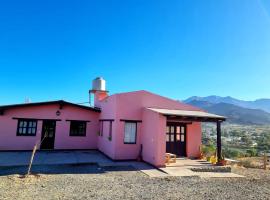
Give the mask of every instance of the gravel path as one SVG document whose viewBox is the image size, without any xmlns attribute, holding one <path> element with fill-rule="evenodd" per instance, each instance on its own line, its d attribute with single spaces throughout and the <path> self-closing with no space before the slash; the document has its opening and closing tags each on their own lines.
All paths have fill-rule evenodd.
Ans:
<svg viewBox="0 0 270 200">
<path fill-rule="evenodd" d="M 234 172 L 247 176 L 247 178 L 232 179 L 228 178 L 224 179 L 201 179 L 197 177 L 190 177 L 150 178 L 142 173 L 135 171 L 129 167 L 109 167 L 101 168 L 94 165 L 70 166 L 64 168 L 60 166 L 49 167 L 35 167 L 33 171 L 47 173 L 37 176 L 33 176 L 26 178 L 20 178 L 19 175 L 2 175 L 12 173 L 10 169 L 0 170 L 1 175 L 0 178 L 0 199 L 37 199 L 107 199 L 197 199 L 235 199 L 239 200 L 244 199 L 270 199 L 270 171 L 266 172 L 262 170 L 256 170 L 234 169 Z M 23 171 L 26 169 L 15 169 Z M 50 173 L 56 173 L 51 176 Z"/>
</svg>

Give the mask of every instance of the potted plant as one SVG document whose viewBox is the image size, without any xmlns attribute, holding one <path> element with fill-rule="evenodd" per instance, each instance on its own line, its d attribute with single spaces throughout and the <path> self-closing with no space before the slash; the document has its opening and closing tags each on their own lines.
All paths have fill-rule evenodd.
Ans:
<svg viewBox="0 0 270 200">
<path fill-rule="evenodd" d="M 226 166 L 227 164 L 227 159 L 226 161 L 225 156 L 222 152 L 222 156 L 221 159 L 217 164 L 221 166 Z"/>
<path fill-rule="evenodd" d="M 214 155 L 210 157 L 210 160 L 211 164 L 215 165 L 217 162 L 217 157 Z"/>
</svg>

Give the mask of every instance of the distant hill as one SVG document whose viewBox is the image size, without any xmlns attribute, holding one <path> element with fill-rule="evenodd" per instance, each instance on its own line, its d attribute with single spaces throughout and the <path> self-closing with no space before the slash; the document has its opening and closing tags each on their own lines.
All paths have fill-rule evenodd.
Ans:
<svg viewBox="0 0 270 200">
<path fill-rule="evenodd" d="M 242 107 L 246 108 L 255 109 L 259 109 L 263 110 L 267 112 L 270 112 L 270 99 L 260 99 L 253 101 L 247 101 L 241 100 L 227 96 L 229 97 L 224 97 L 216 96 L 212 95 L 212 96 L 205 97 L 201 97 L 195 96 L 189 98 L 183 101 L 186 103 L 188 103 L 194 100 L 200 101 L 204 101 L 216 104 L 219 103 L 226 103 Z"/>
<path fill-rule="evenodd" d="M 229 119 L 226 120 L 231 123 L 242 124 L 247 124 L 252 125 L 250 124 L 257 125 L 263 125 L 270 124 L 270 113 L 264 111 L 259 109 L 251 109 L 242 107 L 227 103 L 219 103 L 217 100 L 218 103 L 214 103 L 206 101 L 194 100 L 188 102 L 188 104 L 198 107 L 211 113 L 212 113 L 225 116 Z"/>
</svg>

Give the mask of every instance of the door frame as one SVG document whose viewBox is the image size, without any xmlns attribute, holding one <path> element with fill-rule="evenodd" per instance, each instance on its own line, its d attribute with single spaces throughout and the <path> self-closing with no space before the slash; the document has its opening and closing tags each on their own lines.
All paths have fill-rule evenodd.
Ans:
<svg viewBox="0 0 270 200">
<path fill-rule="evenodd" d="M 166 126 L 166 127 L 169 126 L 169 127 L 172 126 L 174 127 L 174 134 L 173 132 L 174 141 L 169 141 L 171 147 L 170 147 L 171 149 L 173 145 L 174 146 L 174 150 L 173 150 L 177 157 L 187 157 L 187 123 L 179 122 L 173 122 L 167 121 Z M 180 144 L 181 143 L 177 144 L 177 126 L 180 126 L 180 143 L 181 141 L 181 127 L 184 127 L 185 130 L 184 135 L 184 145 L 183 149 L 184 149 L 183 155 L 177 155 L 177 148 L 181 148 Z M 167 131 L 166 133 L 166 152 L 167 150 Z"/>
<path fill-rule="evenodd" d="M 55 141 L 56 127 L 57 120 L 43 120 L 42 125 L 41 140 L 40 139 L 41 143 L 40 146 L 40 150 L 54 150 L 55 148 L 54 149 Z M 50 149 L 42 148 L 42 144 L 44 137 L 44 132 L 45 122 L 55 122 L 54 124 L 54 128 L 53 143 L 53 148 Z"/>
</svg>

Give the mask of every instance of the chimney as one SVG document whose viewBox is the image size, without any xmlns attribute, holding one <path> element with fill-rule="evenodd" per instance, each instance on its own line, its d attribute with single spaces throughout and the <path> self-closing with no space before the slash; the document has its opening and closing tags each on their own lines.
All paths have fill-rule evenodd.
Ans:
<svg viewBox="0 0 270 200">
<path fill-rule="evenodd" d="M 90 99 L 90 104 L 91 102 L 91 94 L 94 94 L 94 106 L 98 106 L 98 102 L 104 100 L 108 95 L 108 91 L 106 91 L 106 82 L 102 77 L 99 77 L 95 78 L 92 82 L 92 90 L 89 91 Z"/>
</svg>

